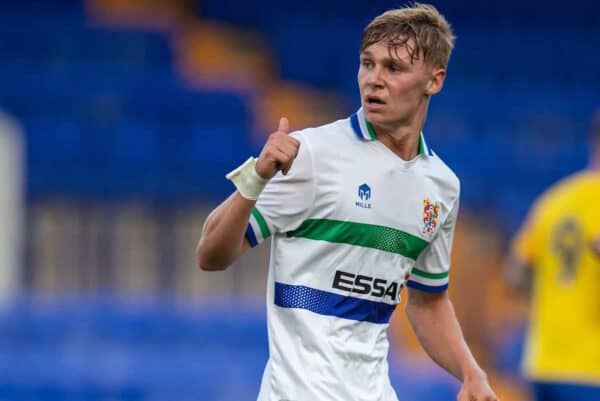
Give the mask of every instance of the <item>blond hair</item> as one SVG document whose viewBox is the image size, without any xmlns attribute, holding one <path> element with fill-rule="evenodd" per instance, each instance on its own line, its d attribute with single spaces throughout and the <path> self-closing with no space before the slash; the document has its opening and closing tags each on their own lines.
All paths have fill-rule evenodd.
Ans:
<svg viewBox="0 0 600 401">
<path fill-rule="evenodd" d="M 425 64 L 443 68 L 447 67 L 454 44 L 455 38 L 450 25 L 443 15 L 432 5 L 417 3 L 402 8 L 390 10 L 376 17 L 365 29 L 362 35 L 360 53 L 370 46 L 383 40 L 388 40 L 390 51 L 395 51 L 401 47 L 405 47 L 411 58 L 411 62 L 422 57 Z M 411 39 L 414 44 L 414 48 L 408 44 Z"/>
</svg>

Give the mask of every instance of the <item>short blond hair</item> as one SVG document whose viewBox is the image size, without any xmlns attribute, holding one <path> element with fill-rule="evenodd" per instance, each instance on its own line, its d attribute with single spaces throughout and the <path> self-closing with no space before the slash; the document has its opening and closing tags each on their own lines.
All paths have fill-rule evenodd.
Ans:
<svg viewBox="0 0 600 401">
<path fill-rule="evenodd" d="M 450 25 L 446 19 L 433 5 L 414 3 L 405 7 L 388 11 L 376 17 L 365 29 L 362 35 L 360 53 L 370 46 L 383 40 L 388 40 L 390 51 L 403 47 L 407 49 L 411 58 L 411 62 L 421 57 L 425 63 L 436 67 L 447 68 L 451 52 L 454 46 L 455 38 Z M 412 38 L 414 45 L 414 49 L 407 45 Z"/>
</svg>

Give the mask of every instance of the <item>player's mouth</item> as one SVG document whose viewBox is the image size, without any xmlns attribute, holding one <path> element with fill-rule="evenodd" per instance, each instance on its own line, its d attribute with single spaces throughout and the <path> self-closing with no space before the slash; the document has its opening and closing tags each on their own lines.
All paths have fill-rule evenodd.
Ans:
<svg viewBox="0 0 600 401">
<path fill-rule="evenodd" d="M 372 110 L 377 110 L 383 107 L 386 103 L 381 98 L 377 96 L 370 95 L 365 97 L 365 101 L 364 103 L 367 109 Z"/>
</svg>

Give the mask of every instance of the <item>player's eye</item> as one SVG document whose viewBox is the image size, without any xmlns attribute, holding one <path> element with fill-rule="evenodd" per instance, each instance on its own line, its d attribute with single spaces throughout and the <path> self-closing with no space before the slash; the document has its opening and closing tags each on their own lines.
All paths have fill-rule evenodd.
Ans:
<svg viewBox="0 0 600 401">
<path fill-rule="evenodd" d="M 361 63 L 365 68 L 372 68 L 373 66 L 373 62 L 371 60 L 367 59 L 363 59 Z"/>
</svg>

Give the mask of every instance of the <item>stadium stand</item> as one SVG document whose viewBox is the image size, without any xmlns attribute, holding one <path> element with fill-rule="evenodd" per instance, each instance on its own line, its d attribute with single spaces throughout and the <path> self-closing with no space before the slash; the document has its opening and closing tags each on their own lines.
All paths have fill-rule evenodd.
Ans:
<svg viewBox="0 0 600 401">
<path fill-rule="evenodd" d="M 316 119 L 303 117 L 322 113 L 318 120 L 351 112 L 358 105 L 355 80 L 360 27 L 386 1 L 373 3 L 367 10 L 357 4 L 332 4 L 325 10 L 310 2 L 294 6 L 263 0 L 259 4 L 208 0 L 197 3 L 201 20 L 185 19 L 185 24 L 172 23 L 169 32 L 141 31 L 113 24 L 105 27 L 88 23 L 81 2 L 63 0 L 51 9 L 36 3 L 40 19 L 25 6 L 11 6 L 3 16 L 1 54 L 3 65 L 0 104 L 24 122 L 29 138 L 28 193 L 32 198 L 50 191 L 77 197 L 80 191 L 98 196 L 107 191 L 121 197 L 143 193 L 161 198 L 162 189 L 174 200 L 192 195 L 201 198 L 207 187 L 194 184 L 200 171 L 213 199 L 224 196 L 228 188 L 217 184 L 231 163 L 257 150 L 258 138 L 279 115 L 289 110 L 291 123 L 301 127 Z M 532 24 L 513 25 L 537 9 L 528 5 L 513 17 L 498 10 L 473 10 L 491 22 L 485 26 L 469 18 L 467 8 L 442 2 L 455 26 L 459 38 L 446 89 L 432 104 L 428 129 L 429 143 L 454 167 L 463 182 L 464 205 L 471 209 L 498 214 L 506 232 L 512 232 L 532 198 L 551 182 L 583 166 L 585 124 L 597 100 L 599 59 L 597 27 L 586 20 L 575 20 L 574 10 L 566 12 L 559 28 L 552 25 L 558 12 L 545 8 L 537 13 Z M 210 142 L 185 138 L 197 148 L 182 155 L 176 146 L 161 146 L 161 142 L 177 143 L 173 136 L 207 138 L 220 143 L 207 152 Z M 96 1 L 86 8 L 104 16 L 127 8 L 118 2 Z M 120 152 L 120 142 L 134 142 L 146 132 L 158 142 L 153 147 L 145 137 L 131 154 Z M 160 188 L 151 189 L 140 174 L 145 171 L 162 177 Z M 98 191 L 81 187 L 92 172 L 100 173 Z M 246 76 L 228 90 L 225 77 L 239 77 L 247 66 Z M 253 40 L 220 22 L 253 30 Z M 286 81 L 271 84 L 263 71 L 270 71 Z M 80 174 L 63 174 L 68 165 L 77 165 Z M 576 72 L 567 53 L 580 55 Z M 333 93 L 323 101 L 317 90 Z M 115 159 L 114 167 L 97 165 Z M 585 2 L 591 14 L 598 6 Z M 183 190 L 180 181 L 190 184 L 189 190 Z M 476 162 L 481 171 L 470 168 Z M 20 28 L 29 21 L 28 31 Z M 123 170 L 128 163 L 137 167 Z M 214 169 L 214 160 L 223 161 Z M 572 152 L 561 152 L 567 145 Z M 130 4 L 143 7 L 142 1 Z"/>
<path fill-rule="evenodd" d="M 70 276 L 85 257 L 95 252 L 98 268 L 123 279 L 128 264 L 136 264 L 132 286 L 169 285 L 171 273 L 176 269 L 188 293 L 195 292 L 188 275 L 168 264 L 188 255 L 170 249 L 164 257 L 141 256 L 130 250 L 144 243 L 169 248 L 180 236 L 195 242 L 197 231 L 174 224 L 181 218 L 174 212 L 193 202 L 214 202 L 232 191 L 223 174 L 256 151 L 281 114 L 288 116 L 294 129 L 345 116 L 358 106 L 356 82 L 357 54 L 361 27 L 379 11 L 398 2 L 346 0 L 296 2 L 216 0 L 162 2 L 150 0 L 61 0 L 49 2 L 25 0 L 4 3 L 0 19 L 0 107 L 17 117 L 24 126 L 27 144 L 27 195 L 30 211 L 30 249 L 26 275 L 29 282 L 59 292 L 79 279 Z M 486 225 L 502 238 L 516 229 L 532 199 L 552 182 L 584 166 L 587 123 L 600 97 L 600 52 L 599 1 L 580 1 L 576 7 L 550 7 L 543 0 L 470 3 L 445 0 L 435 2 L 454 24 L 458 40 L 445 90 L 432 101 L 426 133 L 430 145 L 461 177 L 464 209 L 485 218 L 484 223 L 470 222 L 470 229 Z M 53 305 L 25 299 L 0 315 L 0 400 L 244 400 L 256 392 L 267 351 L 262 308 L 217 307 L 210 305 L 186 310 L 159 303 L 130 306 L 109 296 L 65 299 Z M 456 384 L 440 373 L 393 356 L 392 380 L 405 399 L 429 401 L 455 398 Z M 102 226 L 112 205 L 141 202 L 152 211 L 124 219 L 132 231 Z M 521 338 L 511 325 L 510 336 L 496 345 L 501 356 L 489 360 L 501 370 L 514 372 Z M 479 242 L 461 248 L 458 260 L 475 282 L 484 275 L 487 283 L 499 278 L 468 265 Z M 226 277 L 231 292 L 248 290 L 243 286 L 258 276 L 254 271 Z M 80 245 L 97 236 L 111 246 L 92 251 Z M 464 329 L 484 352 L 486 339 L 467 323 Z M 456 307 L 483 316 L 483 306 L 459 300 Z M 70 248 L 68 254 L 47 258 L 58 245 Z M 514 307 L 496 302 L 495 318 Z M 102 266 L 102 261 L 115 257 L 125 265 Z M 149 258 L 162 271 L 154 276 L 142 269 L 150 270 Z M 53 240 L 36 249 L 38 233 Z M 497 301 L 507 297 L 496 287 L 490 289 Z M 51 201 L 66 198 L 73 210 Z M 191 213 L 195 227 L 201 223 L 197 214 Z M 98 213 L 97 203 L 110 205 Z M 489 290 L 482 286 L 461 291 Z M 93 221 L 84 221 L 88 208 Z"/>
<path fill-rule="evenodd" d="M 266 324 L 262 307 L 220 304 L 191 307 L 153 302 L 140 302 L 126 306 L 114 300 L 83 299 L 78 298 L 47 306 L 42 300 L 22 302 L 1 316 L 0 334 L 0 358 L 6 363 L 0 364 L 0 400 L 104 400 L 108 399 L 131 400 L 211 400 L 218 401 L 251 399 L 258 390 L 263 366 L 267 359 Z M 457 386 L 446 376 L 425 367 L 397 363 L 392 365 L 393 382 L 404 395 L 415 401 L 452 398 Z"/>
</svg>

